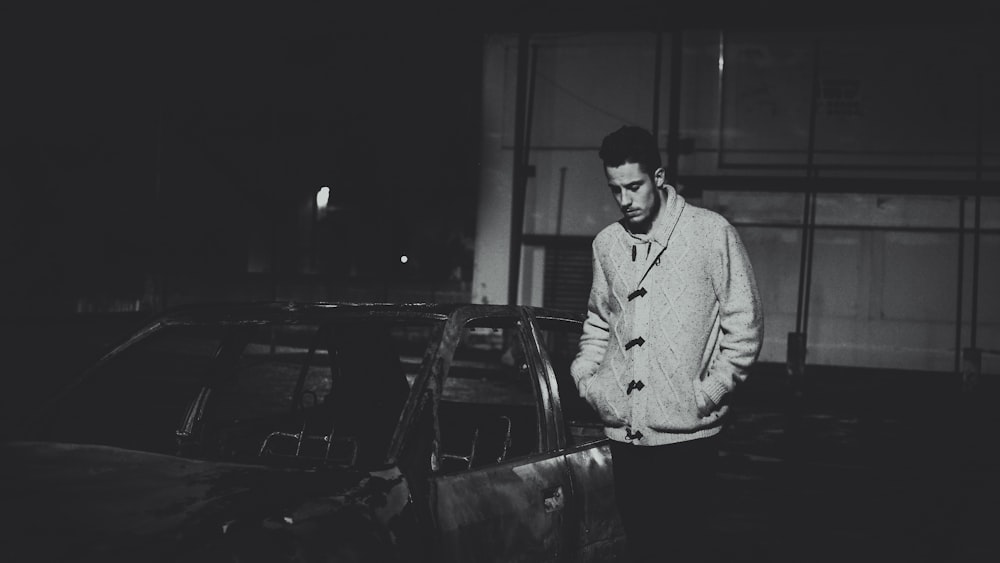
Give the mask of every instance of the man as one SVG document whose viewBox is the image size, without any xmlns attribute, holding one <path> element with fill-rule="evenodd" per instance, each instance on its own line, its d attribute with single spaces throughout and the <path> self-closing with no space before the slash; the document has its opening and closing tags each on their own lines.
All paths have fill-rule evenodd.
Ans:
<svg viewBox="0 0 1000 563">
<path fill-rule="evenodd" d="M 727 400 L 736 385 L 745 380 L 762 344 L 763 329 L 759 296 L 749 258 L 735 228 L 717 213 L 688 204 L 666 180 L 655 138 L 641 127 L 625 126 L 604 138 L 600 151 L 609 187 L 624 216 L 598 233 L 592 244 L 593 280 L 584 330 L 571 371 L 581 396 L 600 414 L 611 442 L 617 501 L 632 557 L 637 561 L 704 561 L 715 543 L 704 534 L 709 526 L 718 435 L 729 409 Z"/>
</svg>

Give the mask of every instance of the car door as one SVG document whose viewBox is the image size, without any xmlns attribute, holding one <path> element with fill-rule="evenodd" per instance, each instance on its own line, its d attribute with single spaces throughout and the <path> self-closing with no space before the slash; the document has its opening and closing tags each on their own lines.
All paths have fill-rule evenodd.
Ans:
<svg viewBox="0 0 1000 563">
<path fill-rule="evenodd" d="M 546 408 L 549 402 L 532 358 L 524 321 L 516 311 L 470 319 L 464 324 L 438 391 L 437 413 L 438 437 L 432 481 L 432 506 L 439 533 L 438 550 L 442 560 L 467 562 L 480 561 L 557 561 L 566 550 L 566 529 L 573 524 L 564 514 L 570 482 L 564 459 L 552 437 Z"/>
<path fill-rule="evenodd" d="M 618 560 L 625 554 L 624 532 L 616 505 L 610 448 L 599 417 L 586 401 L 580 397 L 569 371 L 570 365 L 576 354 L 582 327 L 582 317 L 542 311 L 531 315 L 534 337 L 544 369 L 548 374 L 552 404 L 549 409 L 555 419 L 551 425 L 560 430 L 557 434 L 571 478 L 572 489 L 567 497 L 566 515 L 575 523 L 567 538 L 568 560 L 584 562 L 600 562 Z"/>
</svg>

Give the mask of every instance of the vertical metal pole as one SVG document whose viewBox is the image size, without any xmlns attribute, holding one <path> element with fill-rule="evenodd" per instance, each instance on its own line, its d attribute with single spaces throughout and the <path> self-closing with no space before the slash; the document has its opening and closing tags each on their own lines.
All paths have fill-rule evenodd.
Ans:
<svg viewBox="0 0 1000 563">
<path fill-rule="evenodd" d="M 280 206 L 277 202 L 273 202 L 272 208 L 270 213 L 271 225 L 270 239 L 271 244 L 270 261 L 270 300 L 273 302 L 277 301 L 277 290 L 278 282 L 277 278 L 278 244 L 278 219 L 276 211 Z M 272 194 L 271 199 L 275 199 Z"/>
<path fill-rule="evenodd" d="M 311 213 L 311 222 L 309 230 L 309 241 L 310 245 L 309 258 L 309 263 L 310 269 L 314 274 L 318 268 L 318 235 L 317 231 L 319 227 L 319 205 L 317 199 L 317 195 L 313 194 L 310 201 Z"/>
<path fill-rule="evenodd" d="M 675 186 L 678 178 L 679 150 L 679 135 L 680 119 L 683 45 L 683 36 L 681 30 L 676 30 L 671 33 L 670 101 L 669 114 L 667 179 L 668 183 Z"/>
<path fill-rule="evenodd" d="M 807 348 L 809 315 L 811 288 L 811 277 L 814 259 L 816 211 L 818 195 L 816 189 L 816 179 L 818 175 L 814 162 L 816 130 L 816 123 L 818 111 L 820 88 L 820 40 L 815 43 L 814 66 L 814 71 L 810 109 L 810 118 L 808 134 L 807 155 L 807 175 L 811 200 L 809 204 L 809 216 L 807 224 L 807 244 L 808 248 L 804 266 L 805 270 L 804 291 L 802 306 L 802 360 L 804 369 Z"/>
<path fill-rule="evenodd" d="M 568 167 L 564 166 L 560 168 L 560 175 L 555 234 L 558 238 L 561 234 L 566 177 Z M 554 272 L 560 272 L 561 263 L 561 256 L 564 248 L 558 243 L 550 245 L 545 248 L 547 262 L 551 259 L 552 268 Z M 545 303 L 545 295 L 543 291 L 543 302 L 547 307 L 550 303 Z"/>
<path fill-rule="evenodd" d="M 978 307 L 979 274 L 980 256 L 982 173 L 983 167 L 983 140 L 984 78 L 982 70 L 977 73 L 977 144 L 976 167 L 976 190 L 974 218 L 973 257 L 971 319 L 970 348 L 977 349 Z"/>
<path fill-rule="evenodd" d="M 565 188 L 565 184 L 567 171 L 567 167 L 564 166 L 560 168 L 560 175 L 559 192 L 557 214 L 556 228 L 555 235 L 561 235 L 561 230 L 563 211 Z"/>
<path fill-rule="evenodd" d="M 798 297 L 796 312 L 796 331 L 788 335 L 786 357 L 786 372 L 791 379 L 794 392 L 798 395 L 801 391 L 801 376 L 805 373 L 807 346 L 808 320 L 815 231 L 816 202 L 817 198 L 815 179 L 817 175 L 814 164 L 816 118 L 818 110 L 820 59 L 820 44 L 818 39 L 815 46 L 814 65 L 814 72 L 811 95 L 809 125 L 808 129 L 806 190 L 804 194 Z"/>
<path fill-rule="evenodd" d="M 971 393 L 977 389 L 982 368 L 982 352 L 978 347 L 978 310 L 981 216 L 983 153 L 984 74 L 983 70 L 984 60 L 979 58 L 977 72 L 977 94 L 976 171 L 975 176 L 976 193 L 974 205 L 973 259 L 971 299 L 970 340 L 969 348 L 963 351 L 962 388 L 964 392 Z M 967 412 L 979 412 L 979 408 L 973 406 Z M 985 50 L 980 48 L 980 58 Z"/>
<path fill-rule="evenodd" d="M 719 36 L 718 83 L 719 101 L 718 149 L 716 166 L 720 169 L 724 167 L 724 151 L 725 129 L 725 61 L 725 32 L 720 29 Z"/>
<path fill-rule="evenodd" d="M 975 199 L 974 222 L 973 245 L 972 257 L 973 261 L 971 307 L 971 315 L 970 348 L 977 348 L 978 308 L 979 278 L 980 252 L 981 210 L 981 196 L 978 192 Z"/>
<path fill-rule="evenodd" d="M 654 54 L 652 116 L 651 131 L 654 139 L 658 141 L 659 137 L 660 90 L 662 57 L 662 33 L 658 29 L 655 33 L 656 37 L 655 51 Z"/>
<path fill-rule="evenodd" d="M 513 192 L 511 214 L 510 250 L 508 285 L 508 304 L 518 304 L 519 274 L 523 233 L 524 211 L 526 180 L 524 155 L 525 149 L 526 108 L 529 49 L 528 32 L 519 33 L 515 117 L 515 140 L 513 164 Z"/>
<path fill-rule="evenodd" d="M 271 301 L 276 303 L 278 296 L 278 270 L 279 250 L 278 246 L 279 218 L 278 211 L 282 208 L 280 200 L 276 194 L 277 189 L 271 184 L 277 176 L 269 166 L 262 175 L 267 184 L 266 192 L 272 201 L 272 206 L 270 211 L 271 225 Z M 269 111 L 268 118 L 270 147 L 276 154 L 277 143 L 277 118 L 273 106 Z M 272 341 L 272 354 L 274 345 Z"/>
<path fill-rule="evenodd" d="M 957 373 L 961 368 L 961 363 L 962 347 L 961 343 L 963 316 L 964 282 L 965 223 L 965 210 L 966 196 L 961 196 L 959 202 L 959 224 L 958 247 L 958 279 L 956 311 L 956 327 L 954 368 Z"/>
<path fill-rule="evenodd" d="M 803 299 L 805 290 L 806 266 L 808 247 L 808 238 L 809 234 L 808 225 L 810 216 L 811 192 L 807 191 L 803 194 L 804 199 L 801 234 L 800 265 L 798 291 L 796 314 L 796 326 L 795 331 L 800 334 L 803 330 L 802 314 L 803 312 Z"/>
<path fill-rule="evenodd" d="M 524 145 L 522 153 L 524 178 L 525 183 L 528 176 L 527 171 L 530 170 L 530 153 L 532 129 L 535 86 L 536 70 L 538 51 L 538 45 L 532 45 L 530 63 L 528 69 L 528 86 L 526 108 L 526 115 L 524 129 Z"/>
<path fill-rule="evenodd" d="M 808 251 L 806 267 L 805 290 L 803 301 L 802 330 L 804 336 L 803 347 L 805 344 L 805 339 L 808 334 L 808 330 L 811 289 L 811 276 L 813 268 L 815 240 L 816 209 L 817 205 L 817 194 L 813 191 L 811 200 L 808 230 Z"/>
<path fill-rule="evenodd" d="M 167 272 L 165 256 L 166 252 L 162 240 L 166 238 L 164 234 L 165 226 L 162 220 L 163 214 L 162 189 L 162 179 L 164 120 L 164 108 L 160 102 L 158 109 L 156 160 L 156 168 L 154 190 L 155 235 L 156 245 L 154 271 L 152 275 L 154 287 L 152 297 L 159 302 L 153 304 L 153 312 L 161 312 L 167 308 L 166 282 Z"/>
</svg>

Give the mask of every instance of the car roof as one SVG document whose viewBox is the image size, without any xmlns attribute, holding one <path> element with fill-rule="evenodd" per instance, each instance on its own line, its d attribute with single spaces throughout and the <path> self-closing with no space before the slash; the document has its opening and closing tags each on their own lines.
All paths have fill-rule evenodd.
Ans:
<svg viewBox="0 0 1000 563">
<path fill-rule="evenodd" d="M 340 318 L 363 317 L 399 317 L 444 320 L 460 312 L 462 317 L 494 316 L 514 314 L 521 310 L 530 311 L 535 317 L 580 320 L 584 318 L 583 313 L 531 306 L 460 303 L 392 303 L 370 302 L 358 303 L 336 302 L 294 302 L 281 302 L 204 303 L 179 306 L 166 311 L 156 320 L 166 324 L 265 322 L 296 323 L 322 322 Z"/>
</svg>

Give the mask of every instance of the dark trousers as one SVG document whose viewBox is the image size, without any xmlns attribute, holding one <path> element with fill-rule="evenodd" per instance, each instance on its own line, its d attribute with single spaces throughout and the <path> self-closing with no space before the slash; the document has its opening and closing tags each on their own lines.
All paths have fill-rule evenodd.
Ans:
<svg viewBox="0 0 1000 563">
<path fill-rule="evenodd" d="M 707 531 L 715 502 L 715 482 L 718 457 L 718 438 L 713 437 L 660 446 L 638 446 L 612 441 L 611 448 L 617 505 L 621 516 L 632 561 L 637 563 L 703 561 L 711 559 L 713 542 Z"/>
</svg>

